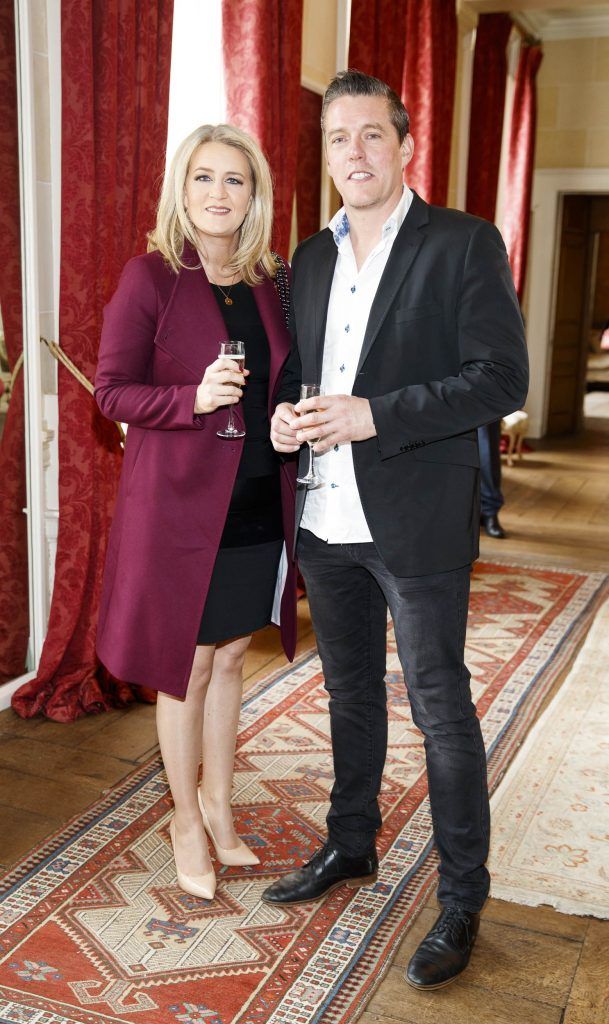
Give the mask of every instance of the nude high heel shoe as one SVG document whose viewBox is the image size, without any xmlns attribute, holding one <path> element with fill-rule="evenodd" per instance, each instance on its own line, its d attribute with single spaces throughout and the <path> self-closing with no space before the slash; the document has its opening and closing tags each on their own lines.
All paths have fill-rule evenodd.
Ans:
<svg viewBox="0 0 609 1024">
<path fill-rule="evenodd" d="M 215 848 L 217 857 L 220 863 L 226 866 L 251 866 L 261 863 L 256 854 L 250 849 L 240 840 L 239 845 L 229 849 L 221 847 L 218 843 L 215 837 L 208 818 L 200 790 L 198 790 L 198 799 L 205 830 L 210 838 Z"/>
<path fill-rule="evenodd" d="M 207 900 L 213 900 L 216 888 L 216 877 L 213 868 L 210 872 L 200 875 L 194 876 L 190 876 L 181 871 L 178 865 L 176 857 L 175 830 L 175 824 L 172 817 L 169 829 L 175 863 L 177 879 L 179 887 L 188 894 Z"/>
</svg>

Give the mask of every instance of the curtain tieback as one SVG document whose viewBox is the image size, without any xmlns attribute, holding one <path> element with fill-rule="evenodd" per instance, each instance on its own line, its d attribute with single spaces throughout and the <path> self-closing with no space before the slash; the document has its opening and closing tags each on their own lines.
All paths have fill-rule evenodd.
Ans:
<svg viewBox="0 0 609 1024">
<path fill-rule="evenodd" d="M 23 350 L 19 355 L 17 360 L 13 368 L 8 386 L 8 395 L 11 395 L 18 375 L 22 367 L 23 363 Z"/>
<path fill-rule="evenodd" d="M 60 345 L 41 336 L 40 341 L 44 343 L 56 360 L 62 363 L 65 367 L 92 396 L 94 393 L 94 388 L 92 384 L 71 360 L 60 346 Z M 121 423 L 115 421 L 120 436 L 121 444 L 124 444 L 126 435 Z M 16 376 L 18 369 L 17 363 L 12 377 Z"/>
</svg>

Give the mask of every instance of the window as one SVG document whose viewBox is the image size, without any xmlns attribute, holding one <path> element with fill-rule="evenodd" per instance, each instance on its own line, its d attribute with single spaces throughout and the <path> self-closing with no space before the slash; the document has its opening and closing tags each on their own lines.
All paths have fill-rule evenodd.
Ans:
<svg viewBox="0 0 609 1024">
<path fill-rule="evenodd" d="M 179 143 L 192 131 L 201 124 L 225 121 L 226 109 L 223 74 L 221 0 L 175 0 L 174 11 L 168 126 L 167 163 L 171 159 Z"/>
</svg>

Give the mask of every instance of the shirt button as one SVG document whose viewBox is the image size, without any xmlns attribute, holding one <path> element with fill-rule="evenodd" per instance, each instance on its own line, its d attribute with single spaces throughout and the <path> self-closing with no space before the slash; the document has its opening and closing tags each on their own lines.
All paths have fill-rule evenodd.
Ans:
<svg viewBox="0 0 609 1024">
<path fill-rule="evenodd" d="M 351 293 L 355 293 L 356 291 L 356 287 L 357 286 L 353 285 L 350 290 L 351 290 Z"/>
<path fill-rule="evenodd" d="M 339 450 L 339 445 L 335 443 L 333 451 L 338 452 Z"/>
<path fill-rule="evenodd" d="M 346 369 L 344 362 L 339 368 L 339 370 L 341 373 L 345 372 L 345 368 Z"/>
<path fill-rule="evenodd" d="M 344 329 L 346 333 L 349 333 L 350 329 L 350 325 L 348 324 L 347 324 Z"/>
</svg>

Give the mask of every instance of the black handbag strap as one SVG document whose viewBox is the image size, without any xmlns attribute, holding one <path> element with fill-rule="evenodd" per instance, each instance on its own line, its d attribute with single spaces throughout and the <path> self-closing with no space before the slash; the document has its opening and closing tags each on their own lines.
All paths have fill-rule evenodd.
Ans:
<svg viewBox="0 0 609 1024">
<path fill-rule="evenodd" d="M 272 254 L 277 266 L 277 270 L 275 278 L 275 283 L 284 315 L 286 327 L 289 327 L 290 313 L 290 286 L 285 263 L 281 256 L 275 253 Z"/>
</svg>

